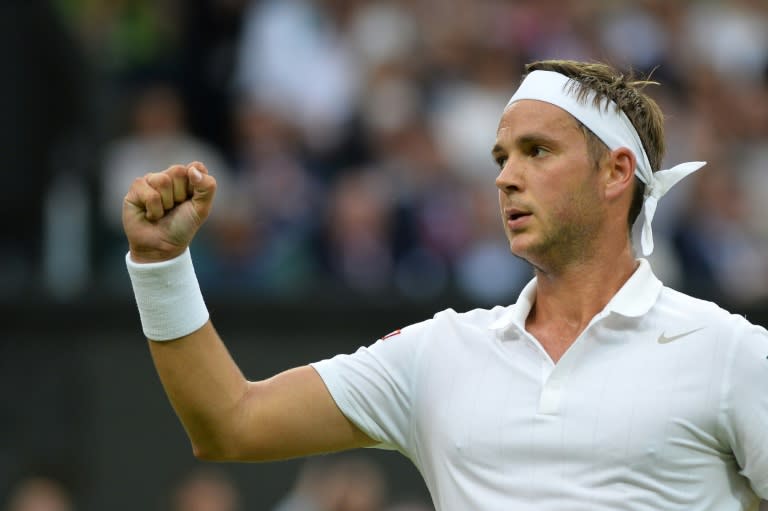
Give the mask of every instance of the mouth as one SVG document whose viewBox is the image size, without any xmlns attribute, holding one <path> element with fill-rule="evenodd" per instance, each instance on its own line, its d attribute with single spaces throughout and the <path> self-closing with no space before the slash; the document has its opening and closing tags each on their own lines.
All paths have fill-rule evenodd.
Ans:
<svg viewBox="0 0 768 511">
<path fill-rule="evenodd" d="M 505 211 L 506 218 L 509 220 L 516 220 L 523 217 L 529 216 L 532 214 L 527 211 L 515 208 L 506 208 Z"/>
<path fill-rule="evenodd" d="M 509 208 L 505 210 L 505 214 L 506 222 L 510 229 L 516 229 L 521 227 L 525 224 L 527 220 L 532 215 L 529 211 L 522 210 L 515 208 Z"/>
</svg>

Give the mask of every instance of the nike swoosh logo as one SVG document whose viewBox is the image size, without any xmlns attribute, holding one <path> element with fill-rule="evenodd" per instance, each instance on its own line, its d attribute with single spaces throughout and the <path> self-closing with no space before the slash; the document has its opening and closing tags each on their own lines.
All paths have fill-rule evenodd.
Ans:
<svg viewBox="0 0 768 511">
<path fill-rule="evenodd" d="M 700 327 L 687 332 L 676 335 L 668 337 L 663 333 L 659 336 L 658 341 L 659 344 L 666 344 L 674 341 L 684 337 L 690 335 L 703 329 L 705 327 Z"/>
</svg>

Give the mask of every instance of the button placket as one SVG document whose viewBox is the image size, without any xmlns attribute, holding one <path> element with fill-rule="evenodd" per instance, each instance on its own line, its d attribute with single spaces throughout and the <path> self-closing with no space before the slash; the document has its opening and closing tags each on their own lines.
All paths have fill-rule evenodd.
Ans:
<svg viewBox="0 0 768 511">
<path fill-rule="evenodd" d="M 575 363 L 581 358 L 581 354 L 586 347 L 584 338 L 597 322 L 607 316 L 606 311 L 596 315 L 555 365 L 548 355 L 542 366 L 542 391 L 540 396 L 538 413 L 545 415 L 555 415 L 559 413 L 561 400 L 564 386 L 575 367 Z"/>
</svg>

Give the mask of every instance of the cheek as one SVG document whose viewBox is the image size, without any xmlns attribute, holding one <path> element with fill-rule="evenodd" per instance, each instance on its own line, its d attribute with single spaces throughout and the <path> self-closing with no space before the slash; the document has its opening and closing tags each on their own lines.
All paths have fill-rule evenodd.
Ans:
<svg viewBox="0 0 768 511">
<path fill-rule="evenodd" d="M 547 200 L 551 206 L 547 212 L 548 216 L 560 224 L 567 223 L 581 223 L 588 220 L 596 211 L 596 199 L 594 190 L 587 186 L 570 188 L 569 191 L 558 194 L 548 195 Z M 553 192 L 558 188 L 553 187 L 549 190 Z"/>
<path fill-rule="evenodd" d="M 590 223 L 592 219 L 599 217 L 600 205 L 596 191 L 591 187 L 585 186 L 577 190 L 564 200 L 561 214 L 572 221 L 586 223 Z"/>
</svg>

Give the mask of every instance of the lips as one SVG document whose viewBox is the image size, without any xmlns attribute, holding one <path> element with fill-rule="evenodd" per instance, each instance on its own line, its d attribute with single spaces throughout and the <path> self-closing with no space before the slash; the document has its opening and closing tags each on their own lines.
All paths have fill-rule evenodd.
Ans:
<svg viewBox="0 0 768 511">
<path fill-rule="evenodd" d="M 532 214 L 528 211 L 516 208 L 505 208 L 505 217 L 508 225 L 510 229 L 514 229 L 522 227 L 526 223 L 528 219 Z"/>
<path fill-rule="evenodd" d="M 507 220 L 514 220 L 525 216 L 529 216 L 531 213 L 525 210 L 516 208 L 508 208 L 504 209 Z"/>
</svg>

